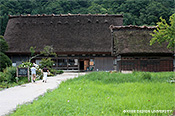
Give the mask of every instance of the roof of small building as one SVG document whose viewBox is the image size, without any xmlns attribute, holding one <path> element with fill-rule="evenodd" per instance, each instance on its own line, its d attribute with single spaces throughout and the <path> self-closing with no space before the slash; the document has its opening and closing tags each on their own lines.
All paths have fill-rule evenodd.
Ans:
<svg viewBox="0 0 175 116">
<path fill-rule="evenodd" d="M 130 25 L 128 26 L 110 26 L 111 31 L 115 34 L 113 34 L 114 38 L 114 43 L 113 52 L 115 55 L 122 54 L 132 54 L 149 53 L 174 53 L 169 49 L 167 47 L 167 43 L 164 43 L 161 45 L 157 43 L 153 44 L 151 47 L 150 42 L 152 36 L 149 34 L 154 32 L 152 31 L 157 28 L 154 26 L 140 26 Z"/>
<path fill-rule="evenodd" d="M 96 14 L 70 14 L 64 15 L 66 14 L 54 15 L 56 14 L 48 15 L 45 14 L 41 15 L 31 15 L 27 14 L 29 15 L 25 15 L 13 16 L 9 15 L 9 19 L 4 37 L 7 42 L 9 46 L 9 49 L 7 53 L 29 53 L 30 46 L 36 46 L 36 53 L 42 50 L 46 45 L 53 46 L 55 52 L 59 53 L 76 52 L 103 52 L 111 52 L 111 36 L 109 28 L 111 24 L 120 26 L 123 25 L 123 15 Z"/>
</svg>

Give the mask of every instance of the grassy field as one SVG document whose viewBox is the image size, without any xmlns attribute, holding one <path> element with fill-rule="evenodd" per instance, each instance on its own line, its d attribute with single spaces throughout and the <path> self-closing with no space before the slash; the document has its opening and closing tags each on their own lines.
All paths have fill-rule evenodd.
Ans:
<svg viewBox="0 0 175 116">
<path fill-rule="evenodd" d="M 83 115 L 97 116 L 101 115 L 108 116 L 127 116 L 134 115 L 142 116 L 140 115 L 149 116 L 167 116 L 168 114 L 172 114 L 172 112 L 167 110 L 175 110 L 175 84 L 166 82 L 172 77 L 175 76 L 173 72 L 155 73 L 147 73 L 135 72 L 131 74 L 112 73 L 106 72 L 94 72 L 87 75 L 77 78 L 69 80 L 65 82 L 61 83 L 59 88 L 53 91 L 48 91 L 45 95 L 40 97 L 32 103 L 23 105 L 18 108 L 15 113 L 11 114 L 13 116 L 23 116 L 21 115 L 30 116 L 70 116 L 74 115 L 85 116 Z"/>
</svg>

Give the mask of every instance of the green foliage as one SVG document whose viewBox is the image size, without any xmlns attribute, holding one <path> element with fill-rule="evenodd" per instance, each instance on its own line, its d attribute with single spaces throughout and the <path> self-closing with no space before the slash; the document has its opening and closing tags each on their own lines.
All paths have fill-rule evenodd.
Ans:
<svg viewBox="0 0 175 116">
<path fill-rule="evenodd" d="M 57 54 L 52 51 L 54 50 L 52 46 L 45 46 L 43 51 L 41 51 L 41 54 L 44 54 L 44 56 L 48 56 L 52 55 L 57 56 L 55 55 Z"/>
<path fill-rule="evenodd" d="M 4 52 L 3 53 L 7 51 L 8 49 L 8 45 L 6 41 L 4 40 L 3 36 L 0 35 L 0 52 Z"/>
<path fill-rule="evenodd" d="M 0 52 L 0 71 L 4 71 L 2 70 L 5 69 L 7 67 L 12 65 L 12 63 L 8 56 L 7 57 L 4 53 Z"/>
<path fill-rule="evenodd" d="M 4 73 L 2 72 L 0 72 L 0 83 L 7 80 L 6 79 L 6 78 Z"/>
<path fill-rule="evenodd" d="M 95 115 L 96 116 L 143 116 L 161 116 L 172 115 L 172 112 L 168 114 L 169 113 L 153 113 L 151 111 L 156 110 L 174 110 L 175 95 L 174 94 L 175 88 L 175 84 L 170 84 L 165 81 L 168 77 L 173 75 L 175 72 L 157 73 L 150 73 L 152 77 L 151 81 L 146 81 L 142 78 L 140 78 L 141 72 L 136 72 L 132 74 L 110 73 L 106 72 L 94 72 L 87 75 L 72 79 L 65 82 L 62 82 L 56 90 L 50 91 L 43 96 L 40 96 L 37 100 L 30 104 L 25 104 L 17 108 L 17 110 L 10 116 L 29 115 L 46 115 L 50 116 L 54 115 L 55 116 L 59 115 L 66 116 L 68 115 L 73 116 Z M 141 111 L 149 110 L 150 112 L 144 113 L 136 113 L 122 112 L 125 110 L 137 110 Z M 105 80 L 109 82 L 105 84 Z M 134 81 L 138 79 L 140 81 Z"/>
<path fill-rule="evenodd" d="M 56 73 L 57 74 L 61 74 L 65 72 L 61 70 L 57 70 Z"/>
<path fill-rule="evenodd" d="M 21 68 L 25 67 L 23 68 L 28 67 L 29 67 L 29 70 L 33 65 L 33 64 L 29 62 L 24 62 L 17 67 Z"/>
<path fill-rule="evenodd" d="M 2 70 L 4 69 L 8 66 L 11 66 L 12 64 L 12 63 L 8 56 L 3 53 L 6 52 L 8 49 L 8 45 L 6 41 L 4 40 L 3 36 L 0 35 L 0 71 L 4 71 Z"/>
<path fill-rule="evenodd" d="M 16 74 L 16 67 L 6 67 L 8 68 L 4 69 L 3 73 L 4 71 L 6 78 L 8 82 L 16 82 L 16 78 L 15 80 Z"/>
<path fill-rule="evenodd" d="M 156 30 L 152 31 L 155 32 L 150 34 L 153 36 L 153 37 L 150 42 L 151 46 L 152 45 L 156 42 L 158 42 L 160 44 L 164 43 L 162 42 L 167 42 L 168 44 L 167 48 L 169 48 L 174 49 L 175 45 L 175 14 L 171 15 L 169 19 L 170 23 L 169 25 L 166 21 L 166 20 L 161 17 L 160 18 L 161 22 L 158 22 L 157 25 L 158 25 Z"/>
<path fill-rule="evenodd" d="M 0 91 L 6 88 L 15 87 L 13 86 L 21 85 L 27 83 L 28 83 L 28 78 L 26 77 L 20 77 L 18 81 L 18 83 L 14 82 L 9 82 L 5 80 L 5 81 L 0 82 Z"/>
<path fill-rule="evenodd" d="M 31 46 L 30 48 L 31 56 L 34 56 L 36 47 Z"/>
<path fill-rule="evenodd" d="M 41 64 L 40 67 L 42 70 L 45 66 L 50 69 L 51 69 L 52 65 L 53 67 L 54 61 L 51 60 L 51 58 L 43 58 L 40 63 Z"/>
<path fill-rule="evenodd" d="M 57 74 L 61 74 L 65 72 L 61 70 L 59 70 L 51 69 L 50 72 L 55 75 Z"/>
<path fill-rule="evenodd" d="M 41 55 L 48 56 L 46 57 L 51 56 L 56 56 L 56 53 L 52 51 L 54 50 L 52 46 L 45 46 L 43 51 L 40 52 L 40 54 L 33 55 L 35 54 L 35 48 L 37 47 L 30 47 L 31 56 L 32 56 L 29 60 L 29 62 L 33 59 Z"/>
<path fill-rule="evenodd" d="M 42 70 L 41 69 L 37 69 L 36 72 L 36 77 L 39 79 L 41 79 L 43 76 Z"/>
</svg>

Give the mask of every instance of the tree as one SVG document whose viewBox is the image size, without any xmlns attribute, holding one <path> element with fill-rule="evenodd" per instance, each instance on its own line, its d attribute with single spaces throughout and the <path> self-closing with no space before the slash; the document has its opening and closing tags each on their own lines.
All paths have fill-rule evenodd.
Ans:
<svg viewBox="0 0 175 116">
<path fill-rule="evenodd" d="M 160 44 L 164 43 L 162 42 L 166 42 L 168 43 L 167 48 L 169 48 L 174 49 L 175 45 L 175 12 L 174 14 L 170 16 L 170 19 L 169 17 L 170 24 L 167 23 L 166 20 L 161 17 L 160 18 L 161 22 L 156 23 L 158 24 L 158 25 L 156 29 L 151 34 L 153 37 L 150 42 L 150 45 L 152 45 L 157 42 Z"/>
<path fill-rule="evenodd" d="M 1 52 L 0 53 L 0 71 L 4 71 L 2 70 L 5 69 L 7 67 L 11 66 L 12 64 L 12 63 L 8 56 Z"/>
<path fill-rule="evenodd" d="M 3 36 L 0 35 L 0 71 L 4 71 L 2 70 L 5 69 L 7 67 L 12 65 L 12 63 L 10 59 L 7 55 L 3 54 L 8 50 L 8 45 L 6 41 L 4 40 Z"/>
<path fill-rule="evenodd" d="M 88 9 L 90 13 L 94 14 L 98 13 L 96 14 L 100 13 L 98 14 L 103 14 L 107 13 L 107 10 L 100 5 L 95 3 L 91 5 Z"/>
<path fill-rule="evenodd" d="M 53 47 L 51 46 L 45 46 L 43 51 L 40 52 L 40 54 L 33 55 L 35 54 L 35 48 L 37 47 L 32 47 L 34 46 L 30 47 L 31 56 L 32 56 L 29 60 L 29 62 L 33 59 L 39 56 L 43 55 L 49 57 L 47 56 L 53 55 L 51 56 L 56 56 L 56 53 L 53 52 Z"/>
<path fill-rule="evenodd" d="M 8 45 L 6 41 L 4 40 L 3 36 L 0 35 L 0 52 L 4 52 L 3 53 L 8 50 Z"/>
</svg>

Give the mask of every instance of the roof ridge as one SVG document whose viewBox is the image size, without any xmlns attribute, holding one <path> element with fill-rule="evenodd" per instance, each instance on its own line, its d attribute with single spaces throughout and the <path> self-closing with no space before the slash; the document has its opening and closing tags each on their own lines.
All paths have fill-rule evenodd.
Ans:
<svg viewBox="0 0 175 116">
<path fill-rule="evenodd" d="M 8 15 L 10 19 L 11 18 L 26 17 L 59 17 L 64 16 L 62 17 L 67 16 L 107 16 L 111 17 L 109 16 L 123 17 L 123 14 L 73 14 L 67 13 L 69 14 L 37 14 L 33 15 L 29 14 L 23 15 L 24 14 L 16 15 Z"/>
<path fill-rule="evenodd" d="M 108 28 L 113 29 L 120 29 L 133 28 L 146 29 L 156 29 L 158 27 L 156 26 L 148 26 L 144 25 L 142 26 L 134 25 L 120 26 L 116 26 L 112 25 Z"/>
</svg>

